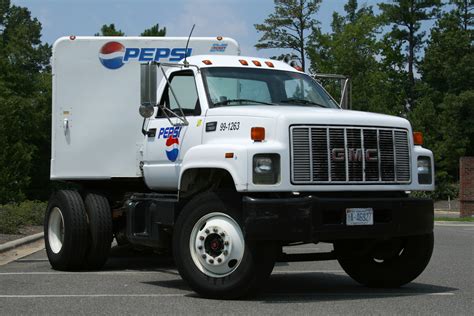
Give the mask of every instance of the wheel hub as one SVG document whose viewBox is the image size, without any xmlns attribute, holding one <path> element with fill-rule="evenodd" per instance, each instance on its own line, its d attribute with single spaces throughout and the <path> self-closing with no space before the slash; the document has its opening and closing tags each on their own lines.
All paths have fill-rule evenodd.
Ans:
<svg viewBox="0 0 474 316">
<path fill-rule="evenodd" d="M 48 225 L 48 237 L 49 245 L 52 251 L 57 254 L 61 251 L 63 245 L 64 239 L 64 233 L 65 229 L 64 220 L 61 210 L 57 207 L 54 207 L 51 212 L 49 216 Z"/>
<path fill-rule="evenodd" d="M 223 277 L 233 272 L 238 266 L 243 256 L 245 246 L 242 232 L 239 225 L 229 215 L 222 213 L 210 213 L 201 218 L 194 226 L 190 237 L 190 249 L 193 260 L 197 267 L 204 273 L 209 276 L 216 277 Z"/>
</svg>

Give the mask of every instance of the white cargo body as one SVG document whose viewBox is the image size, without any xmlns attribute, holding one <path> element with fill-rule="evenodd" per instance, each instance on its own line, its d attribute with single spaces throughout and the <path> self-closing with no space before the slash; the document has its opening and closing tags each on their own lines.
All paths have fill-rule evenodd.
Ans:
<svg viewBox="0 0 474 316">
<path fill-rule="evenodd" d="M 137 113 L 140 102 L 140 63 L 154 60 L 158 62 L 177 62 L 185 56 L 187 38 L 183 37 L 77 37 L 71 36 L 58 39 L 53 46 L 52 68 L 53 78 L 51 179 L 58 180 L 127 178 L 140 177 L 140 149 L 143 144 L 143 136 L 141 132 L 142 117 Z M 240 55 L 239 43 L 230 38 L 209 38 L 191 38 L 186 55 L 212 54 L 225 55 Z"/>
</svg>

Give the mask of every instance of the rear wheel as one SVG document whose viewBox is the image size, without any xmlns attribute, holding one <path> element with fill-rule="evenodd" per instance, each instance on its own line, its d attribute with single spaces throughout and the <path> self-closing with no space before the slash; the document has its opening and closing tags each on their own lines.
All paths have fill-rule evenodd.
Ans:
<svg viewBox="0 0 474 316">
<path fill-rule="evenodd" d="M 83 201 L 78 192 L 69 190 L 61 190 L 52 194 L 46 211 L 44 225 L 44 233 L 45 245 L 48 258 L 53 268 L 59 270 L 77 270 L 81 268 L 86 254 L 88 243 L 88 230 L 87 219 Z"/>
<path fill-rule="evenodd" d="M 108 257 L 113 237 L 111 212 L 108 200 L 105 196 L 97 193 L 87 193 L 84 199 L 85 209 L 88 216 L 89 228 L 90 236 L 89 241 L 89 245 L 84 264 L 85 269 L 93 270 L 100 269 L 105 263 Z"/>
<path fill-rule="evenodd" d="M 335 243 L 335 249 L 338 256 L 338 260 L 344 271 L 356 281 L 366 286 L 387 288 L 392 287 L 398 287 L 410 282 L 420 275 L 429 263 L 432 254 L 434 242 L 433 233 L 424 235 L 405 237 L 381 242 L 367 241 L 363 242 L 359 241 L 344 241 Z"/>
<path fill-rule="evenodd" d="M 173 238 L 173 252 L 178 269 L 184 280 L 188 282 L 192 289 L 205 297 L 218 298 L 235 298 L 251 294 L 268 278 L 273 268 L 276 256 L 276 245 L 272 243 L 247 242 L 244 238 L 240 223 L 239 212 L 234 210 L 227 206 L 213 193 L 204 193 L 197 196 L 186 205 L 178 218 Z"/>
</svg>

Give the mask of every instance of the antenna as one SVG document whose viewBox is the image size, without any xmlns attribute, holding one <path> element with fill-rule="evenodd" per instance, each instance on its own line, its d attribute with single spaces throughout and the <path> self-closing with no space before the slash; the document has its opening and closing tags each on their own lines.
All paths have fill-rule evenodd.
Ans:
<svg viewBox="0 0 474 316">
<path fill-rule="evenodd" d="M 193 24 L 192 28 L 188 37 L 187 44 L 186 42 L 185 56 L 183 64 L 184 64 L 184 67 L 189 67 L 189 63 L 187 61 L 188 51 L 188 47 L 191 36 L 195 27 L 195 24 Z"/>
</svg>

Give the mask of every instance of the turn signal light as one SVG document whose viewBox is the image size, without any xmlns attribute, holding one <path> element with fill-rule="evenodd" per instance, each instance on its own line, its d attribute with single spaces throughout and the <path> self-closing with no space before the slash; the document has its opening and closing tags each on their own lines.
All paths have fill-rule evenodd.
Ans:
<svg viewBox="0 0 474 316">
<path fill-rule="evenodd" d="M 245 60 L 241 60 L 243 59 L 239 60 L 239 62 L 243 65 L 248 66 L 248 62 Z"/>
<path fill-rule="evenodd" d="M 206 65 L 212 65 L 212 62 L 209 60 L 202 60 L 202 62 Z"/>
<path fill-rule="evenodd" d="M 423 145 L 423 134 L 420 132 L 413 132 L 413 137 L 415 146 L 416 145 Z"/>
<path fill-rule="evenodd" d="M 263 141 L 265 138 L 265 128 L 261 127 L 252 127 L 251 130 L 251 139 L 257 142 Z"/>
</svg>

